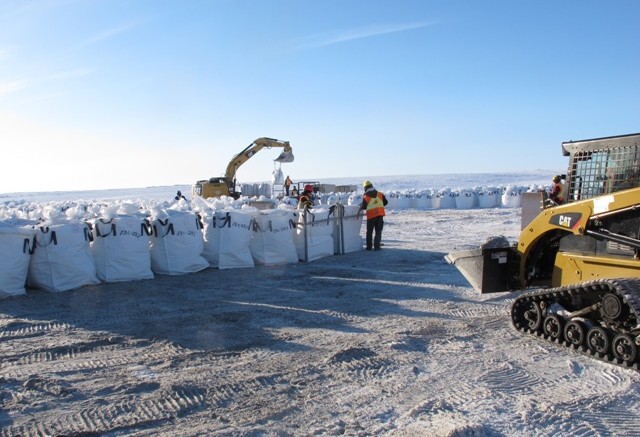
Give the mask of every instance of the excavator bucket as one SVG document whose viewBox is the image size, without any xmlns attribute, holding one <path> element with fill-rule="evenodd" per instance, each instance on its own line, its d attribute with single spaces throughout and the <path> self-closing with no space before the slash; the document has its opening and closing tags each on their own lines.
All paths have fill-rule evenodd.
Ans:
<svg viewBox="0 0 640 437">
<path fill-rule="evenodd" d="M 294 157 L 293 153 L 291 149 L 282 152 L 274 161 L 276 162 L 285 163 L 289 163 L 294 161 Z"/>
</svg>

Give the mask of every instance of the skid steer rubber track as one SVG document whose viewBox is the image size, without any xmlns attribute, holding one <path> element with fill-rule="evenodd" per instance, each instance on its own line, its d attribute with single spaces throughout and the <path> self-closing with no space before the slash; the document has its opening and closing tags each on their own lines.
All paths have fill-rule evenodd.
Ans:
<svg viewBox="0 0 640 437">
<path fill-rule="evenodd" d="M 635 339 L 640 337 L 640 279 L 629 279 L 625 278 L 596 280 L 572 285 L 524 293 L 513 302 L 511 309 L 512 322 L 515 328 L 522 332 L 611 364 L 640 371 L 640 346 Z M 568 308 L 568 310 L 557 311 L 557 308 Z M 575 306 L 578 301 L 581 305 Z"/>
</svg>

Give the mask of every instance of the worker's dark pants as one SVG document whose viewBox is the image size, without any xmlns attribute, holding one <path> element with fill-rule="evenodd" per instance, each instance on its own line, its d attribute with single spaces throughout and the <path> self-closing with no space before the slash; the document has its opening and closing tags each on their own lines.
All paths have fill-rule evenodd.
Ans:
<svg viewBox="0 0 640 437">
<path fill-rule="evenodd" d="M 381 246 L 381 238 L 383 227 L 384 221 L 383 216 L 379 216 L 371 219 L 367 219 L 366 242 L 366 248 L 371 250 L 373 242 L 373 249 L 379 249 Z M 373 235 L 375 230 L 375 236 Z"/>
</svg>

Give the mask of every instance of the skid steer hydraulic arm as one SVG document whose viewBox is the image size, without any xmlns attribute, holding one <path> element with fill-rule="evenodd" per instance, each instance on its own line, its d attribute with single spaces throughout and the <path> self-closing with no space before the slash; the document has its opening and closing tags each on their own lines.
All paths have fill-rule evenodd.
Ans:
<svg viewBox="0 0 640 437">
<path fill-rule="evenodd" d="M 640 250 L 640 240 L 635 238 L 611 232 L 605 229 L 593 230 L 587 229 L 585 233 L 598 239 L 607 240 L 626 245 L 630 246 L 637 250 Z"/>
</svg>

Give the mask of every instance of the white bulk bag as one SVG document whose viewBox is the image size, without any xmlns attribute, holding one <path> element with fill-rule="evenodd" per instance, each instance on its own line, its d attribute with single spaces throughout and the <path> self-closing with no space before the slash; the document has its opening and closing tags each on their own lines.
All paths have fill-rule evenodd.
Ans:
<svg viewBox="0 0 640 437">
<path fill-rule="evenodd" d="M 478 194 L 479 208 L 493 208 L 497 206 L 501 201 L 499 190 L 495 188 L 488 187 L 479 191 Z"/>
<path fill-rule="evenodd" d="M 340 254 L 363 250 L 363 238 L 361 234 L 363 219 L 365 212 L 360 209 L 360 205 L 337 205 L 342 208 L 338 213 L 338 219 L 335 223 L 335 227 L 333 232 L 334 238 L 334 253 Z"/>
<path fill-rule="evenodd" d="M 388 209 L 396 209 L 397 207 L 400 194 L 396 191 L 393 191 L 389 193 L 386 197 L 388 201 L 388 205 L 385 207 Z"/>
<path fill-rule="evenodd" d="M 436 198 L 437 209 L 453 209 L 456 207 L 455 200 L 455 193 L 451 191 L 451 190 L 447 188 L 442 190 L 437 193 Z"/>
<path fill-rule="evenodd" d="M 8 223 L 0 223 L 0 299 L 8 297 L 26 294 L 25 286 L 27 278 L 30 258 L 35 241 L 34 239 L 35 229 L 28 227 L 19 226 Z"/>
<path fill-rule="evenodd" d="M 204 250 L 202 255 L 208 262 L 210 267 L 215 267 L 221 269 L 254 267 L 254 261 L 251 253 L 250 244 L 253 234 L 253 216 L 249 213 L 234 210 L 204 213 L 203 220 Z"/>
<path fill-rule="evenodd" d="M 199 216 L 190 211 L 166 210 L 162 217 L 155 217 L 152 222 L 152 233 L 150 239 L 151 268 L 154 273 L 169 275 L 177 275 L 197 272 L 209 267 L 209 263 L 202 257 L 203 247 L 203 236 L 201 230 L 201 224 Z"/>
<path fill-rule="evenodd" d="M 145 217 L 120 215 L 109 219 L 103 218 L 91 220 L 93 239 L 90 245 L 98 278 L 103 281 L 108 282 L 126 281 L 144 279 L 150 279 L 154 277 L 151 267 L 151 260 L 149 247 L 150 241 L 149 236 L 151 232 L 149 221 Z"/>
<path fill-rule="evenodd" d="M 297 228 L 295 233 L 294 238 L 298 259 L 304 261 L 311 261 L 334 254 L 334 241 L 333 237 L 334 219 L 331 208 L 312 208 L 307 210 L 298 210 Z"/>
<path fill-rule="evenodd" d="M 470 209 L 474 207 L 475 197 L 475 193 L 471 190 L 466 189 L 462 189 L 455 192 L 455 205 L 456 209 Z"/>
<path fill-rule="evenodd" d="M 427 190 L 416 192 L 413 198 L 412 208 L 415 209 L 421 210 L 432 209 L 432 195 L 431 191 Z"/>
<path fill-rule="evenodd" d="M 409 192 L 402 192 L 402 193 L 398 195 L 397 201 L 395 207 L 395 208 L 399 210 L 403 210 L 410 209 L 412 205 L 413 201 L 413 193 Z"/>
<path fill-rule="evenodd" d="M 47 226 L 40 226 L 36 228 L 35 241 L 35 248 L 30 260 L 27 284 L 35 288 L 39 288 L 52 292 L 66 291 L 79 288 L 86 285 L 99 284 L 89 245 L 91 236 L 91 232 L 88 223 L 77 221 L 51 224 Z"/>
<path fill-rule="evenodd" d="M 291 211 L 283 210 L 266 210 L 258 211 L 254 216 L 254 234 L 250 244 L 251 253 L 256 264 L 265 265 L 276 265 L 298 263 L 298 258 L 296 248 L 294 242 L 294 233 L 296 228 L 295 215 Z"/>
<path fill-rule="evenodd" d="M 363 194 L 351 193 L 348 197 L 347 202 L 344 202 L 344 199 L 338 199 L 339 202 L 343 204 L 351 205 L 355 205 L 359 207 L 362 203 L 363 199 Z"/>
<path fill-rule="evenodd" d="M 284 179 L 285 179 L 282 171 L 279 167 L 272 172 L 272 183 L 274 184 L 283 185 L 284 183 Z"/>
<path fill-rule="evenodd" d="M 516 187 L 512 186 L 508 186 L 505 190 L 501 197 L 503 206 L 509 208 L 514 208 L 521 207 L 521 196 L 522 198 L 521 191 Z"/>
</svg>

